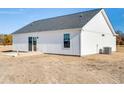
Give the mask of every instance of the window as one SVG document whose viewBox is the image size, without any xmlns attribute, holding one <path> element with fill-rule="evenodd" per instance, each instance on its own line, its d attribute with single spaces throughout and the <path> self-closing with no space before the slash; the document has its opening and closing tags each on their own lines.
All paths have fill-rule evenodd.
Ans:
<svg viewBox="0 0 124 93">
<path fill-rule="evenodd" d="M 70 48 L 70 34 L 64 34 L 64 48 Z"/>
</svg>

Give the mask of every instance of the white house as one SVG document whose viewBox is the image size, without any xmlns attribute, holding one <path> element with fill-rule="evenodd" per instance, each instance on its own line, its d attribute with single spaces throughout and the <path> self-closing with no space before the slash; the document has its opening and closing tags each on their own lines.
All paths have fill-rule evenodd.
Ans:
<svg viewBox="0 0 124 93">
<path fill-rule="evenodd" d="M 99 53 L 100 50 L 104 49 L 104 47 L 111 47 L 112 51 L 116 51 L 116 34 L 104 10 L 105 9 L 97 9 L 93 10 L 67 15 L 51 18 L 40 20 L 33 22 L 29 24 L 24 27 L 13 33 L 13 48 L 14 50 L 23 51 L 40 51 L 43 53 L 61 54 L 70 55 L 77 55 L 81 56 Z"/>
</svg>

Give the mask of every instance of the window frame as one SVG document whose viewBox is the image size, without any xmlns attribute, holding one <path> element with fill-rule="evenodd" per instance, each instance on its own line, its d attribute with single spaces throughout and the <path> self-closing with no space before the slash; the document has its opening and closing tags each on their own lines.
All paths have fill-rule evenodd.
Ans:
<svg viewBox="0 0 124 93">
<path fill-rule="evenodd" d="M 63 38 L 63 45 L 64 49 L 70 49 L 71 45 L 70 40 L 70 33 L 64 33 Z M 67 43 L 67 44 L 66 45 L 66 43 Z M 68 44 L 70 45 L 67 45 Z"/>
</svg>

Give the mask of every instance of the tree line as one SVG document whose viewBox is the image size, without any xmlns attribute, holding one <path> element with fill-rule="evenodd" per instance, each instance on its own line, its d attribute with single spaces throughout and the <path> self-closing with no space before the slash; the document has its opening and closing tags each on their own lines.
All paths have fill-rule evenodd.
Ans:
<svg viewBox="0 0 124 93">
<path fill-rule="evenodd" d="M 116 36 L 116 41 L 117 45 L 124 45 L 124 32 L 120 30 L 118 30 L 117 32 L 116 30 L 117 38 Z"/>
<path fill-rule="evenodd" d="M 12 35 L 10 34 L 0 34 L 0 45 L 12 45 Z"/>
</svg>

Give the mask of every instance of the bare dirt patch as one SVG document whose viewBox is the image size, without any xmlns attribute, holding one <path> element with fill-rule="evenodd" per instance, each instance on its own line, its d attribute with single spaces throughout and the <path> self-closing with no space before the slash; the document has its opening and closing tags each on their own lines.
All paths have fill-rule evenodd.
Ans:
<svg viewBox="0 0 124 93">
<path fill-rule="evenodd" d="M 84 84 L 91 83 L 115 83 L 113 84 L 120 83 L 124 83 L 124 51 L 123 53 L 120 49 L 118 52 L 114 53 L 111 55 L 102 55 L 100 54 L 83 57 L 70 56 L 54 55 L 50 55 L 46 54 L 36 55 L 24 57 L 18 57 L 4 56 L 0 54 L 0 83 L 20 83 L 18 84 L 25 83 L 34 83 L 32 84 L 39 83 L 61 83 L 68 84 L 72 83 L 74 84 L 81 83 L 79 84 L 86 83 Z"/>
</svg>

